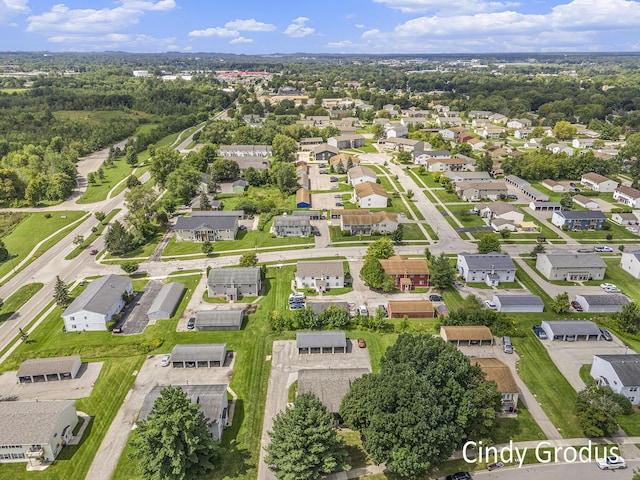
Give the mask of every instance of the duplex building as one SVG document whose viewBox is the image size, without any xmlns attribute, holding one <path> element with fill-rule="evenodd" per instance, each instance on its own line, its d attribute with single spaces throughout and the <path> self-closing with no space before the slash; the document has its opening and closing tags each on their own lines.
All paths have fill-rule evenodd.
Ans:
<svg viewBox="0 0 640 480">
<path fill-rule="evenodd" d="M 497 286 L 501 282 L 515 282 L 516 267 L 509 255 L 492 252 L 487 254 L 472 254 L 462 252 L 457 257 L 456 269 L 458 273 L 465 282 L 483 282 L 490 286 Z"/>
<path fill-rule="evenodd" d="M 298 262 L 294 278 L 297 289 L 311 288 L 318 292 L 325 292 L 333 288 L 343 288 L 345 278 L 343 261 L 305 261 L 303 262 Z"/>
<path fill-rule="evenodd" d="M 625 355 L 619 354 L 617 355 L 594 355 L 592 366 L 590 370 L 591 377 L 595 380 L 598 385 L 610 387 L 613 392 L 621 394 L 627 397 L 634 406 L 640 404 L 640 355 L 636 354 L 631 354 Z"/>
<path fill-rule="evenodd" d="M 498 359 L 493 357 L 475 358 L 471 362 L 478 365 L 486 375 L 486 379 L 496 383 L 498 390 L 502 394 L 501 403 L 501 409 L 504 411 L 514 411 L 517 407 L 520 390 L 510 369 L 507 365 Z"/>
<path fill-rule="evenodd" d="M 558 253 L 546 253 L 538 254 L 536 262 L 536 269 L 546 278 L 550 280 L 578 281 L 597 280 L 603 279 L 606 269 L 606 265 L 600 256 L 594 253 L 582 253 L 560 252 Z"/>
<path fill-rule="evenodd" d="M 640 208 L 640 190 L 626 186 L 621 185 L 616 188 L 613 194 L 613 198 L 620 203 L 629 206 L 633 208 Z"/>
<path fill-rule="evenodd" d="M 297 216 L 285 216 L 283 215 L 274 217 L 272 229 L 273 233 L 278 237 L 289 237 L 293 236 L 306 237 L 311 234 L 311 226 L 309 217 Z"/>
<path fill-rule="evenodd" d="M 496 200 L 507 194 L 508 190 L 504 182 L 500 181 L 482 182 L 468 182 L 465 181 L 456 183 L 455 188 L 456 192 L 463 201 L 476 201 L 486 199 Z"/>
<path fill-rule="evenodd" d="M 640 279 L 640 250 L 635 250 L 628 252 L 623 252 L 622 257 L 620 263 L 620 268 L 629 274 L 636 279 Z"/>
<path fill-rule="evenodd" d="M 591 172 L 586 174 L 582 175 L 580 183 L 581 185 L 594 191 L 608 193 L 615 192 L 619 185 L 619 183 L 604 176 L 593 172 Z"/>
<path fill-rule="evenodd" d="M 364 181 L 364 182 L 356 184 L 354 188 L 353 201 L 358 203 L 361 208 L 386 208 L 387 206 L 388 196 L 386 190 L 380 185 L 376 183 L 368 181 Z"/>
<path fill-rule="evenodd" d="M 602 230 L 606 221 L 606 217 L 603 212 L 597 210 L 595 211 L 583 211 L 562 210 L 558 211 L 554 211 L 551 219 L 551 223 L 562 229 L 571 231 L 590 230 Z"/>
<path fill-rule="evenodd" d="M 244 296 L 257 296 L 261 294 L 261 272 L 260 267 L 238 267 L 234 268 L 212 268 L 209 273 L 207 283 L 208 297 L 224 297 L 230 301 L 234 301 Z"/>
<path fill-rule="evenodd" d="M 238 217 L 235 215 L 220 215 L 221 212 L 211 212 L 203 211 L 198 214 L 187 217 L 183 216 L 179 216 L 174 227 L 176 234 L 176 241 L 192 241 L 197 242 L 212 241 L 235 240 L 238 229 Z"/>
<path fill-rule="evenodd" d="M 377 178 L 376 173 L 371 169 L 367 167 L 361 166 L 356 166 L 348 170 L 348 179 L 350 184 L 355 187 L 358 184 L 365 182 L 370 182 L 375 183 Z"/>
<path fill-rule="evenodd" d="M 326 161 L 330 158 L 334 156 L 339 154 L 339 149 L 333 146 L 323 143 L 318 145 L 313 146 L 310 151 L 310 155 L 311 159 L 317 162 Z"/>
<path fill-rule="evenodd" d="M 462 158 L 428 158 L 423 163 L 426 167 L 429 172 L 454 172 L 468 170 L 469 165 L 468 161 Z"/>
<path fill-rule="evenodd" d="M 332 137 L 327 140 L 328 145 L 332 146 L 339 149 L 351 149 L 363 147 L 365 144 L 365 139 L 363 135 L 357 134 L 353 134 L 351 135 L 343 135 Z"/>
<path fill-rule="evenodd" d="M 396 151 L 400 152 L 402 151 L 413 152 L 414 154 L 418 154 L 424 151 L 425 145 L 423 141 L 399 137 L 393 137 L 385 139 L 383 145 L 385 150 Z"/>
<path fill-rule="evenodd" d="M 344 232 L 349 232 L 350 235 L 370 235 L 376 231 L 383 234 L 395 231 L 398 227 L 399 223 L 397 218 L 397 214 L 390 212 L 364 213 L 358 214 L 361 211 L 346 211 L 340 217 L 340 229 Z M 356 212 L 352 215 L 350 212 Z"/>
<path fill-rule="evenodd" d="M 272 155 L 271 145 L 220 145 L 218 152 L 220 156 L 227 157 L 267 157 Z"/>
<path fill-rule="evenodd" d="M 396 255 L 386 259 L 378 259 L 384 270 L 385 274 L 390 275 L 394 278 L 395 283 L 395 287 L 403 291 L 409 291 L 417 287 L 426 287 L 429 283 L 429 269 L 426 260 L 417 258 L 408 258 Z"/>
</svg>

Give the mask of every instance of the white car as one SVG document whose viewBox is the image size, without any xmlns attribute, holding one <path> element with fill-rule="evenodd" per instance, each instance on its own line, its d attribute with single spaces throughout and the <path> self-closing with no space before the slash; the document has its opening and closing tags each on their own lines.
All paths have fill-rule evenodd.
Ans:
<svg viewBox="0 0 640 480">
<path fill-rule="evenodd" d="M 607 293 L 618 293 L 622 291 L 619 288 L 615 287 L 608 287 L 610 288 L 606 288 L 603 290 Z"/>
<path fill-rule="evenodd" d="M 497 309 L 497 308 L 496 304 L 489 300 L 485 300 L 484 303 L 487 308 L 492 309 Z"/>
<path fill-rule="evenodd" d="M 593 249 L 597 252 L 613 253 L 613 249 L 611 247 L 607 246 L 597 246 Z"/>
<path fill-rule="evenodd" d="M 160 362 L 161 367 L 165 367 L 169 365 L 170 364 L 171 354 L 165 354 L 162 358 Z"/>
<path fill-rule="evenodd" d="M 603 470 L 614 469 L 626 469 L 627 467 L 625 460 L 621 457 L 616 455 L 598 459 L 596 461 L 598 467 Z"/>
<path fill-rule="evenodd" d="M 600 287 L 605 290 L 613 289 L 617 289 L 617 287 L 615 284 L 609 283 L 603 283 L 599 285 L 601 286 Z"/>
</svg>

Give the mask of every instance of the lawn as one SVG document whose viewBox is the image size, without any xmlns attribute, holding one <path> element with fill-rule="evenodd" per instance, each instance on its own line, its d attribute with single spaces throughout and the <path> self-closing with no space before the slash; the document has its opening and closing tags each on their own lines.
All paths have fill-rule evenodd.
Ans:
<svg viewBox="0 0 640 480">
<path fill-rule="evenodd" d="M 70 260 L 77 257 L 81 253 L 90 246 L 91 246 L 92 242 L 100 236 L 110 221 L 121 209 L 117 208 L 109 213 L 102 222 L 98 223 L 96 231 L 91 233 L 91 235 L 85 239 L 83 243 L 79 245 L 71 252 L 65 257 L 66 260 Z"/>
<path fill-rule="evenodd" d="M 0 308 L 0 324 L 9 318 L 43 287 L 43 283 L 34 283 L 32 284 L 24 285 L 17 290 L 8 298 L 4 302 Z"/>
<path fill-rule="evenodd" d="M 608 230 L 592 230 L 570 231 L 565 232 L 572 238 L 580 242 L 589 243 L 598 240 L 607 241 L 606 239 L 607 235 L 612 235 L 612 241 L 627 240 L 633 240 L 637 241 L 639 237 L 633 233 L 628 231 L 624 227 L 607 220 L 606 224 L 612 227 Z M 606 215 L 610 218 L 609 214 Z"/>
<path fill-rule="evenodd" d="M 0 265 L 0 278 L 8 273 L 29 254 L 38 243 L 57 231 L 66 227 L 77 220 L 83 217 L 87 213 L 80 211 L 58 211 L 60 212 L 48 213 L 37 212 L 30 214 L 6 236 L 2 239 L 10 254 L 14 256 L 12 260 L 6 261 Z M 36 258 L 41 252 L 36 252 Z"/>
<path fill-rule="evenodd" d="M 470 213 L 470 205 L 449 205 L 448 208 L 452 215 L 455 215 L 457 219 L 461 222 L 464 227 L 484 227 L 488 224 L 478 215 Z"/>
<path fill-rule="evenodd" d="M 427 240 L 417 224 L 413 223 L 402 223 L 403 231 L 403 240 Z"/>
<path fill-rule="evenodd" d="M 112 264 L 117 263 L 122 260 L 134 258 L 147 258 L 152 255 L 164 235 L 166 231 L 167 227 L 156 227 L 156 232 L 149 240 L 147 243 L 121 256 L 116 256 L 109 254 L 102 258 Z"/>
<path fill-rule="evenodd" d="M 406 197 L 406 195 L 405 194 L 405 198 L 409 206 L 413 216 L 416 220 L 420 220 L 423 221 L 425 220 L 424 216 L 415 204 L 413 200 Z"/>
<path fill-rule="evenodd" d="M 459 196 L 454 193 L 450 193 L 443 189 L 436 189 L 431 191 L 431 193 L 435 194 L 440 201 L 445 204 L 456 203 L 461 203 L 462 201 Z M 467 205 L 471 205 L 470 203 Z"/>
<path fill-rule="evenodd" d="M 330 226 L 329 229 L 331 241 L 332 243 L 337 242 L 371 242 L 381 237 L 379 236 L 353 235 L 343 235 L 341 230 L 339 226 Z"/>
<path fill-rule="evenodd" d="M 88 182 L 86 191 L 77 201 L 78 204 L 86 204 L 98 202 L 106 199 L 108 193 L 118 182 L 132 174 L 133 167 L 126 162 L 124 157 L 119 157 L 114 163 L 114 167 L 103 167 L 104 179 L 100 179 L 96 177 L 96 183 L 92 184 Z"/>
<path fill-rule="evenodd" d="M 546 439 L 545 435 L 524 405 L 520 401 L 518 404 L 518 413 L 516 418 L 498 418 L 496 427 L 493 433 L 493 439 L 496 444 L 507 443 L 511 440 L 515 442 Z"/>
<path fill-rule="evenodd" d="M 634 302 L 640 302 L 640 282 L 629 274 L 619 267 L 620 259 L 615 257 L 602 257 L 607 266 L 604 278 L 602 281 L 597 281 L 585 282 L 586 285 L 598 285 L 603 282 L 613 283 L 621 289 L 623 293 L 631 298 Z"/>
<path fill-rule="evenodd" d="M 543 288 L 538 285 L 523 269 L 516 264 L 516 277 L 517 281 L 521 283 L 531 294 L 538 295 L 543 301 L 545 305 L 545 310 L 549 310 L 552 299 Z"/>
</svg>

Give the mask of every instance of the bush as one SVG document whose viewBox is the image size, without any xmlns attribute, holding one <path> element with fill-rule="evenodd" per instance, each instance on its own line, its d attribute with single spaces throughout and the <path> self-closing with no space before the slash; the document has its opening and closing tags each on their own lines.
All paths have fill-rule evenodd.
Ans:
<svg viewBox="0 0 640 480">
<path fill-rule="evenodd" d="M 48 219 L 52 217 L 53 216 L 49 213 L 45 213 L 44 218 Z"/>
<path fill-rule="evenodd" d="M 164 338 L 152 338 L 154 339 L 147 340 L 143 342 L 138 346 L 138 350 L 142 353 L 148 353 L 161 347 L 164 342 Z"/>
</svg>

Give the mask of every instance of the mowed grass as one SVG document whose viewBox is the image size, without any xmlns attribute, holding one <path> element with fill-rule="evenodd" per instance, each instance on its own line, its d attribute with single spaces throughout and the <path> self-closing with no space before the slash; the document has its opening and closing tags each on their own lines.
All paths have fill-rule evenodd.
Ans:
<svg viewBox="0 0 640 480">
<path fill-rule="evenodd" d="M 24 285 L 14 292 L 11 296 L 6 299 L 0 308 L 0 324 L 9 318 L 44 286 L 42 283 L 34 283 L 32 284 Z"/>
<path fill-rule="evenodd" d="M 27 257 L 33 249 L 38 243 L 59 230 L 68 226 L 85 215 L 85 212 L 79 211 L 60 211 L 48 214 L 43 212 L 32 213 L 26 218 L 8 235 L 2 239 L 10 254 L 14 255 L 13 259 L 0 264 L 0 277 L 8 273 L 23 260 Z M 36 252 L 37 255 L 43 252 Z M 50 214 L 50 218 L 45 217 Z"/>
<path fill-rule="evenodd" d="M 129 176 L 133 170 L 133 166 L 127 164 L 124 157 L 119 157 L 114 163 L 114 167 L 102 167 L 104 174 L 104 179 L 99 179 L 96 175 L 96 183 L 92 184 L 88 183 L 86 191 L 77 201 L 78 204 L 88 204 L 98 202 L 106 199 L 109 191 L 119 182 Z"/>
</svg>

